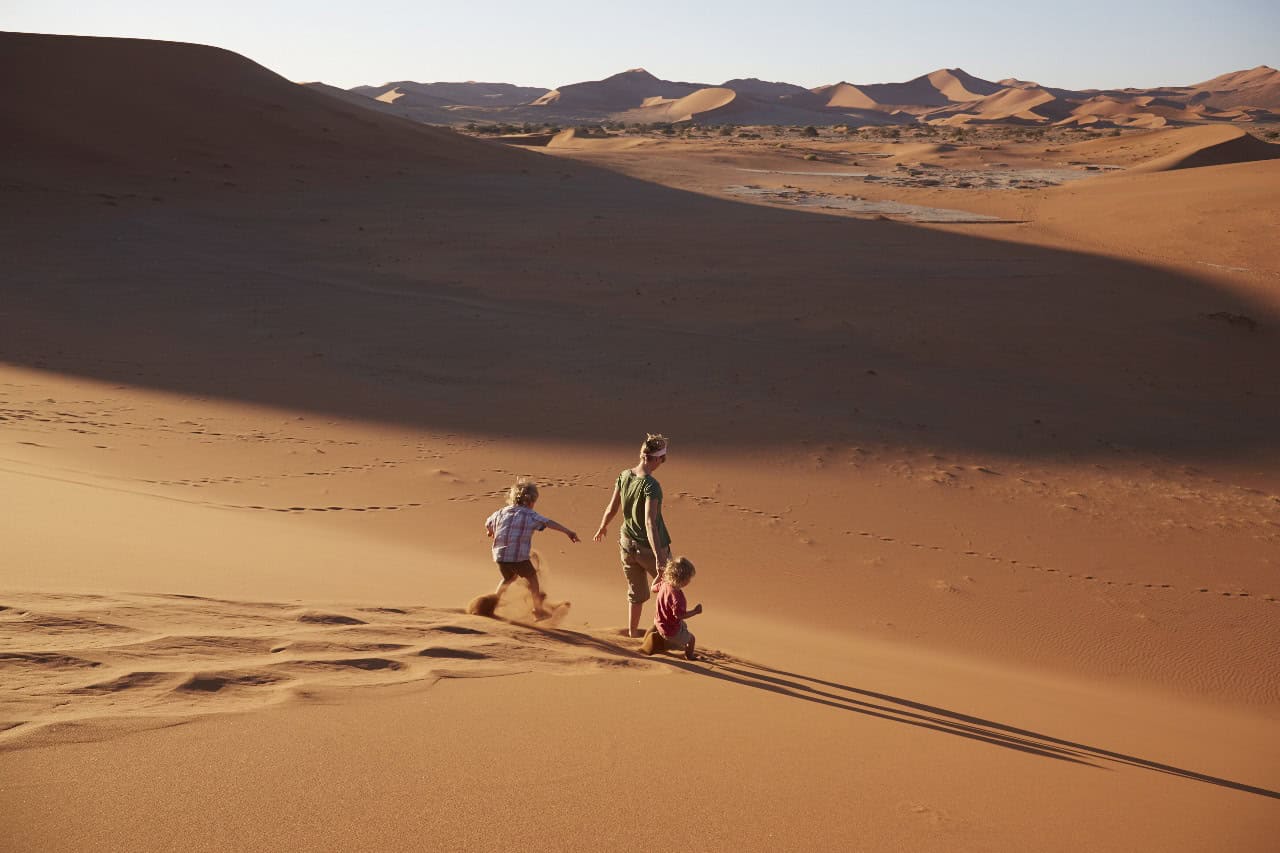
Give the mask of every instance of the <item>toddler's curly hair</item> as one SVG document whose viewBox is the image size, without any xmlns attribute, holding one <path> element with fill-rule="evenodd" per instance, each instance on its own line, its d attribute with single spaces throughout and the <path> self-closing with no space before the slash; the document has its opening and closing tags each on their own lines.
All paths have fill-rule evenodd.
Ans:
<svg viewBox="0 0 1280 853">
<path fill-rule="evenodd" d="M 537 485 L 530 480 L 519 477 L 509 490 L 507 501 L 507 506 L 526 506 L 537 500 L 539 493 Z"/>
<path fill-rule="evenodd" d="M 663 568 L 664 579 L 675 586 L 682 587 L 688 584 L 693 578 L 696 573 L 696 569 L 693 563 L 685 556 L 671 558 Z"/>
</svg>

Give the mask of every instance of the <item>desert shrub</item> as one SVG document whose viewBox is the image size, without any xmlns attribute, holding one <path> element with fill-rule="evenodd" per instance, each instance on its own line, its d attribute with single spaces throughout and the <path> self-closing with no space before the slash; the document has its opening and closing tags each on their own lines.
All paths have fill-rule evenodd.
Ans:
<svg viewBox="0 0 1280 853">
<path fill-rule="evenodd" d="M 733 135 L 733 128 L 728 125 L 721 125 L 718 132 L 720 136 L 725 137 Z"/>
<path fill-rule="evenodd" d="M 819 133 L 815 126 L 810 125 L 805 127 L 801 132 L 801 135 L 810 138 L 814 138 L 819 136 Z"/>
</svg>

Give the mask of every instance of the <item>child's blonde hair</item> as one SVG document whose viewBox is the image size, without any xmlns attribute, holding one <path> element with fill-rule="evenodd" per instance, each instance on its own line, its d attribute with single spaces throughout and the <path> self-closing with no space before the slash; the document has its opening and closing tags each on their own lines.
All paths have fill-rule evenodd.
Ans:
<svg viewBox="0 0 1280 853">
<path fill-rule="evenodd" d="M 509 491 L 507 501 L 507 506 L 527 506 L 537 500 L 539 493 L 537 485 L 528 479 L 518 478 Z"/>
<path fill-rule="evenodd" d="M 693 578 L 696 573 L 695 565 L 687 558 L 682 556 L 670 559 L 663 568 L 663 576 L 665 581 L 679 587 L 687 585 Z"/>
<path fill-rule="evenodd" d="M 668 445 L 668 439 L 661 434 L 647 434 L 647 438 L 642 444 L 640 451 L 642 456 L 651 456 L 660 452 L 666 449 Z"/>
</svg>

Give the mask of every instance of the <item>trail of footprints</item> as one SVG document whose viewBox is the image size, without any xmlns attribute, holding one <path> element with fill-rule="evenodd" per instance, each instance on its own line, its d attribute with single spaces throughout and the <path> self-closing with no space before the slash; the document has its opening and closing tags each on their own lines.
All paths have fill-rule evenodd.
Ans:
<svg viewBox="0 0 1280 853">
<path fill-rule="evenodd" d="M 578 487 L 588 482 L 590 478 L 584 474 L 563 475 L 532 472 L 520 472 L 499 468 L 487 469 L 491 473 L 499 475 L 499 486 L 479 493 L 469 493 L 448 498 L 449 502 L 477 502 L 482 499 L 501 499 L 507 495 L 512 482 L 518 477 L 527 477 L 537 484 L 540 489 Z"/>
<path fill-rule="evenodd" d="M 859 537 L 872 538 L 881 542 L 905 545 L 911 548 L 958 554 L 970 559 L 980 559 L 1015 567 L 1021 567 L 1071 580 L 1096 583 L 1104 586 L 1131 587 L 1156 590 L 1185 591 L 1169 583 L 1163 583 L 1109 580 L 1092 573 L 1068 572 L 1059 568 L 1021 561 L 996 554 L 970 550 L 959 552 L 936 545 L 914 542 L 902 542 L 894 537 L 886 536 L 870 531 L 861 530 L 857 531 L 844 531 L 846 535 L 856 533 Z M 1216 589 L 1207 586 L 1194 587 L 1194 592 L 1200 594 L 1211 594 L 1229 598 L 1252 599 L 1280 605 L 1280 596 L 1269 594 L 1254 596 L 1248 591 Z"/>
<path fill-rule="evenodd" d="M 150 431 L 165 431 L 241 440 L 248 438 L 316 445 L 314 440 L 257 432 L 252 434 L 217 432 L 192 421 L 181 421 L 176 427 L 136 424 L 126 421 L 109 422 L 90 418 L 107 418 L 130 411 L 127 407 L 96 408 L 87 415 L 66 411 L 49 412 L 31 408 L 0 407 L 0 421 L 30 421 L 66 426 L 77 432 L 89 432 L 85 427 L 104 429 L 121 426 Z M 132 481 L 154 486 L 198 488 L 217 485 L 235 485 L 291 478 L 326 477 L 398 467 L 415 462 L 444 458 L 444 454 L 425 452 L 421 446 L 415 459 L 377 460 L 359 465 L 344 465 L 320 471 L 185 479 L 137 479 Z M 1109 580 L 1093 574 L 1067 572 L 1060 569 L 975 551 L 955 552 L 941 546 L 913 542 L 904 544 L 912 548 L 959 554 L 967 558 L 988 560 L 1010 566 L 1018 566 L 1071 580 L 1097 583 L 1104 586 L 1135 587 L 1156 590 L 1177 590 L 1173 584 Z M 422 502 L 350 506 L 274 506 L 203 501 L 193 502 L 228 509 L 276 512 L 290 514 L 341 512 L 373 513 L 402 511 L 424 507 Z M 715 497 L 678 492 L 679 497 L 691 500 L 700 506 L 724 506 L 736 512 L 778 522 L 783 521 L 783 515 L 732 503 L 723 503 Z M 506 495 L 509 482 L 522 473 L 495 468 L 490 470 L 504 479 L 502 486 L 479 493 L 471 493 L 449 497 L 449 501 L 477 502 L 481 499 L 499 499 Z M 1269 594 L 1254 596 L 1247 591 L 1216 589 L 1209 586 L 1194 587 L 1196 593 L 1243 599 L 1252 598 L 1280 605 L 1280 596 Z M 562 476 L 546 474 L 530 474 L 544 488 L 580 486 L 586 480 L 585 475 Z M 887 543 L 898 543 L 897 539 L 868 531 L 856 531 L 857 535 Z M 357 443 L 325 440 L 319 443 L 353 445 Z M 85 405 L 99 406 L 92 401 L 80 401 Z M 62 402 L 62 406 L 73 406 L 75 402 Z M 50 399 L 46 403 L 57 404 Z"/>
<path fill-rule="evenodd" d="M 896 544 L 915 549 L 941 552 L 976 560 L 984 560 L 1013 567 L 1021 567 L 1075 581 L 1094 583 L 1104 586 L 1121 587 L 1133 587 L 1152 590 L 1185 591 L 1169 583 L 1164 583 L 1108 580 L 1094 573 L 1068 572 L 1059 568 L 1021 561 L 992 553 L 984 553 L 974 550 L 958 551 L 938 545 L 916 542 L 904 542 L 894 537 L 867 530 L 845 530 L 844 534 L 858 536 L 889 544 Z M 775 522 L 784 520 L 784 515 L 730 503 L 723 503 L 715 497 L 695 495 L 680 491 L 677 496 L 691 500 L 701 506 L 724 506 L 741 514 L 752 515 Z M 1280 605 L 1280 596 L 1272 594 L 1255 595 L 1242 590 L 1215 589 L 1209 586 L 1194 587 L 1194 593 L 1217 595 L 1225 598 L 1250 599 Z"/>
<path fill-rule="evenodd" d="M 241 711 L 311 697 L 336 689 L 539 672 L 573 674 L 619 668 L 651 669 L 659 665 L 604 637 L 465 615 L 457 611 L 419 607 L 346 607 L 314 609 L 297 604 L 221 600 L 190 595 L 74 595 L 14 593 L 0 600 L 0 750 L 34 745 L 54 736 L 96 740 L 124 728 L 164 725 L 201 715 Z"/>
</svg>

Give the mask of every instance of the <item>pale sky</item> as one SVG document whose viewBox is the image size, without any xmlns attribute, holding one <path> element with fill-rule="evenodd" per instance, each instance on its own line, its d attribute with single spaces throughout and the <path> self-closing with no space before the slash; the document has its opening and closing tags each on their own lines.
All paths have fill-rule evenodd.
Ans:
<svg viewBox="0 0 1280 853">
<path fill-rule="evenodd" d="M 1054 86 L 1084 88 L 1186 84 L 1261 64 L 1280 66 L 1280 3 L 1275 0 L 1134 0 L 1000 3 L 989 0 L 921 0 L 866 3 L 831 0 L 776 2 L 705 0 L 579 3 L 572 0 L 453 2 L 391 0 L 334 6 L 298 0 L 203 0 L 0 0 L 0 30 L 165 39 L 214 45 L 238 52 L 296 82 L 318 80 L 344 87 L 393 81 L 478 80 L 555 87 L 642 66 L 664 79 L 715 84 L 731 78 L 753 76 L 811 87 L 843 80 L 856 83 L 899 82 L 942 67 L 958 67 L 990 81 L 1012 76 Z"/>
</svg>

